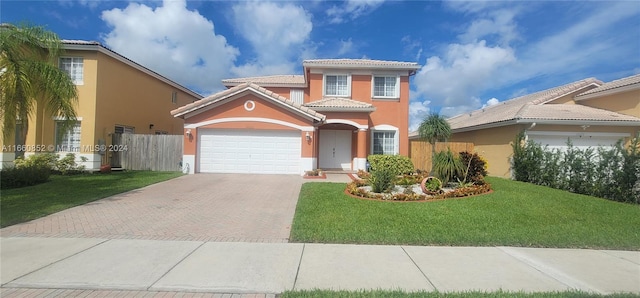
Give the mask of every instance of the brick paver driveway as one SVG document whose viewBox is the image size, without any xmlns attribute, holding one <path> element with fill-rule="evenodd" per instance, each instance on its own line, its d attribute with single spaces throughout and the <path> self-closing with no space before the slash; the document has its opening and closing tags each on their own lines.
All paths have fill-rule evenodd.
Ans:
<svg viewBox="0 0 640 298">
<path fill-rule="evenodd" d="M 298 196 L 303 179 L 295 175 L 196 174 L 184 176 L 164 182 L 69 209 L 29 222 L 0 229 L 0 236 L 69 237 L 121 238 L 214 241 L 287 242 Z"/>
</svg>

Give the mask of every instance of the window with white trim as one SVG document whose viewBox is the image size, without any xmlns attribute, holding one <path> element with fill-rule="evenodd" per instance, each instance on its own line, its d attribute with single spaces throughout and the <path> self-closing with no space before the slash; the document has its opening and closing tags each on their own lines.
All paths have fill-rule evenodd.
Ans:
<svg viewBox="0 0 640 298">
<path fill-rule="evenodd" d="M 351 92 L 350 88 L 351 84 L 350 79 L 352 78 L 348 75 L 324 75 L 324 96 L 350 96 Z"/>
<path fill-rule="evenodd" d="M 171 101 L 173 104 L 177 104 L 178 100 L 178 98 L 177 100 L 178 96 L 177 91 L 173 91 L 172 94 Z"/>
<path fill-rule="evenodd" d="M 396 154 L 396 131 L 373 131 L 373 147 L 372 154 L 384 154 L 391 155 Z"/>
<path fill-rule="evenodd" d="M 77 85 L 83 85 L 83 57 L 61 57 L 59 60 L 59 67 L 63 70 L 68 73 L 72 81 Z"/>
<path fill-rule="evenodd" d="M 80 152 L 81 128 L 81 121 L 76 122 L 74 126 L 63 134 L 61 130 L 63 126 L 62 125 L 62 121 L 56 121 L 55 129 L 56 137 L 56 151 L 71 152 Z"/>
<path fill-rule="evenodd" d="M 373 98 L 399 98 L 399 77 L 395 76 L 373 76 Z"/>
</svg>

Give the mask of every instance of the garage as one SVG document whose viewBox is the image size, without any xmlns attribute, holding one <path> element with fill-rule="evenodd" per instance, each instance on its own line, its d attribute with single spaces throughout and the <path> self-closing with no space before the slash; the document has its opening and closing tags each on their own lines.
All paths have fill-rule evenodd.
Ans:
<svg viewBox="0 0 640 298">
<path fill-rule="evenodd" d="M 628 134 L 614 133 L 599 133 L 595 132 L 591 133 L 587 132 L 532 132 L 527 133 L 530 140 L 543 145 L 547 145 L 549 149 L 558 149 L 562 151 L 566 151 L 568 139 L 570 139 L 574 147 L 584 150 L 590 147 L 595 148 L 601 146 L 613 146 L 618 140 L 628 136 Z"/>
<path fill-rule="evenodd" d="M 203 173 L 245 173 L 268 174 L 300 174 L 301 150 L 301 135 L 299 131 L 291 130 L 245 130 L 223 129 L 200 129 L 198 133 L 199 171 Z"/>
</svg>

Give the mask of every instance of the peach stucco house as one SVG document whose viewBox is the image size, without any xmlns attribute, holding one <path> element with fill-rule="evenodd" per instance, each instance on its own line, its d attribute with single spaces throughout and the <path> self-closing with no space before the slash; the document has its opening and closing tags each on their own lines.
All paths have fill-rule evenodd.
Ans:
<svg viewBox="0 0 640 298">
<path fill-rule="evenodd" d="M 621 139 L 627 142 L 640 133 L 640 74 L 605 83 L 593 78 L 586 79 L 508 100 L 495 105 L 456 116 L 448 119 L 453 132 L 450 142 L 473 142 L 474 150 L 487 159 L 489 166 L 489 174 L 493 176 L 511 177 L 510 159 L 512 155 L 511 144 L 518 132 L 524 131 L 527 138 L 541 144 L 561 149 L 566 147 L 566 143 L 570 139 L 574 146 L 583 148 L 599 146 L 611 146 Z"/>
<path fill-rule="evenodd" d="M 183 163 L 190 173 L 205 172 L 236 173 L 276 173 L 301 174 L 308 170 L 319 169 L 357 170 L 366 168 L 366 159 L 369 154 L 395 154 L 408 155 L 409 78 L 421 67 L 417 63 L 358 59 L 303 60 L 303 75 L 280 75 L 222 80 L 228 89 L 172 111 L 172 116 L 184 119 L 184 152 Z"/>
</svg>

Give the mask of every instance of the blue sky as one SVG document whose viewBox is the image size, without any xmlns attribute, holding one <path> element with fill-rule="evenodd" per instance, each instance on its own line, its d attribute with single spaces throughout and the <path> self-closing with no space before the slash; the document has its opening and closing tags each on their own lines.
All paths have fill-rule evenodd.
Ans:
<svg viewBox="0 0 640 298">
<path fill-rule="evenodd" d="M 221 90 L 220 80 L 226 78 L 275 74 L 301 74 L 301 60 L 317 58 L 363 58 L 418 62 L 422 67 L 411 81 L 410 126 L 415 128 L 430 111 L 451 116 L 519 96 L 589 77 L 596 77 L 604 82 L 640 73 L 640 1 L 395 1 L 373 0 L 347 1 L 194 1 L 175 0 L 155 1 L 19 1 L 3 0 L 0 4 L 0 21 L 14 23 L 24 21 L 45 26 L 65 39 L 95 40 L 123 55 L 204 95 Z"/>
</svg>

